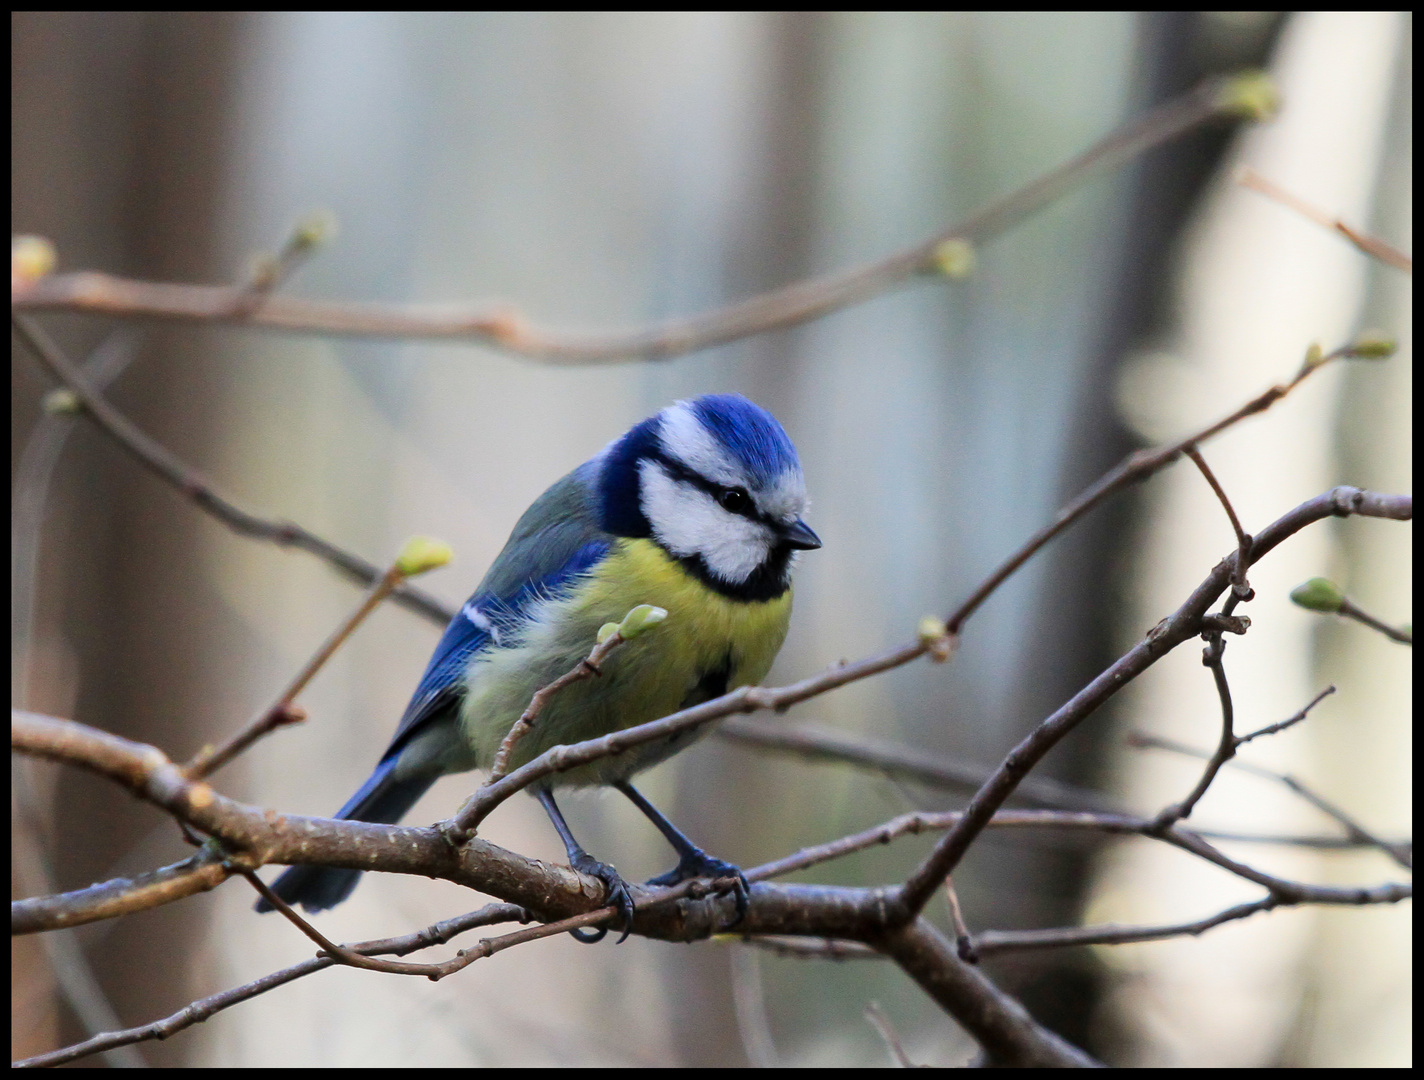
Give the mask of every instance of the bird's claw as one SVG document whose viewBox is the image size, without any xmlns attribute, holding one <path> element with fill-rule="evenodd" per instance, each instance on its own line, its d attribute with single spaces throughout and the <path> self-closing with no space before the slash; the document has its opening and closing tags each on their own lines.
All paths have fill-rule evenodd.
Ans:
<svg viewBox="0 0 1424 1080">
<path fill-rule="evenodd" d="M 678 864 L 673 870 L 648 880 L 646 884 L 652 886 L 671 886 L 686 881 L 699 878 L 716 879 L 734 878 L 732 889 L 736 910 L 735 918 L 723 929 L 729 929 L 739 924 L 745 916 L 749 903 L 750 886 L 740 867 L 695 848 L 682 856 Z"/>
<path fill-rule="evenodd" d="M 576 858 L 571 862 L 572 868 L 583 874 L 596 878 L 605 884 L 605 905 L 618 907 L 621 918 L 622 933 L 618 941 L 619 945 L 628 938 L 633 927 L 634 905 L 628 885 L 614 867 L 593 858 L 585 853 L 582 858 Z M 583 943 L 592 944 L 600 941 L 608 934 L 608 926 L 603 926 L 593 930 L 578 928 L 568 931 L 574 938 Z"/>
</svg>

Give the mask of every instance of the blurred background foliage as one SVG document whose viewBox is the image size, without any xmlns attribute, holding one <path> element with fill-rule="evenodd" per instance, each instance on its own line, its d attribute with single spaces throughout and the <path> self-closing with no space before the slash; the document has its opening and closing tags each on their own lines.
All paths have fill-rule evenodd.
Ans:
<svg viewBox="0 0 1424 1080">
<path fill-rule="evenodd" d="M 1312 189 L 1320 167 L 1276 178 L 1409 246 L 1408 22 L 1402 15 L 1282 18 L 1272 13 L 854 14 L 86 13 L 12 15 L 12 227 L 54 239 L 62 265 L 158 280 L 234 281 L 314 206 L 336 215 L 340 235 L 285 287 L 294 294 L 432 304 L 507 301 L 543 327 L 598 330 L 689 314 L 912 244 L 1073 155 L 1124 119 L 1216 72 L 1297 60 L 1286 95 L 1343 86 L 1338 129 L 1374 139 L 1323 158 L 1349 179 Z M 638 419 L 682 395 L 738 390 L 775 412 L 800 446 L 824 549 L 802 560 L 792 632 L 771 679 L 782 682 L 907 639 L 922 615 L 945 612 L 1062 502 L 1133 447 L 1215 416 L 1291 372 L 1309 341 L 1348 333 L 1367 316 L 1405 336 L 1408 298 L 1337 240 L 1222 182 L 1240 147 L 1220 128 L 1195 134 L 1070 194 L 982 251 L 971 281 L 916 285 L 811 323 L 665 362 L 551 369 L 464 345 L 330 339 L 178 325 L 130 327 L 134 360 L 110 394 L 139 424 L 245 504 L 294 519 L 379 563 L 413 532 L 449 540 L 458 558 L 426 583 L 453 605 L 463 600 L 532 496 Z M 281 989 L 141 1054 L 157 1065 L 884 1064 L 885 1048 L 861 1013 L 877 1000 L 918 1062 L 963 1063 L 973 1046 L 891 966 L 781 960 L 718 943 L 584 947 L 564 938 L 515 950 L 438 984 L 340 969 Z M 77 425 L 48 493 L 34 613 L 17 638 L 23 702 L 188 755 L 265 704 L 358 595 L 311 558 L 233 537 Z M 1163 485 L 1103 509 L 1036 560 L 975 617 L 952 665 L 915 665 L 800 706 L 789 719 L 989 764 L 1172 606 L 1234 544 L 1215 506 L 1180 510 L 1205 533 L 1151 527 L 1174 504 Z M 1305 928 L 1273 943 L 1245 1003 L 1250 1039 L 1193 1005 L 1215 986 L 1186 967 L 1162 966 L 1169 946 L 1013 954 L 987 967 L 1044 1022 L 1114 1064 L 1403 1064 L 1408 1052 L 1408 969 L 1358 972 L 1371 948 L 1398 954 L 1399 912 L 1277 914 Z M 710 739 L 647 777 L 647 792 L 711 850 L 747 866 L 952 797 L 837 767 L 768 756 Z M 323 814 L 340 805 L 382 750 L 439 631 L 404 611 L 385 608 L 305 695 L 312 721 L 268 740 L 217 779 L 230 795 L 288 811 Z M 308 955 L 311 947 L 233 882 L 212 895 L 77 934 L 121 1022 L 134 1025 Z M 1144 922 L 1132 889 L 1182 900 L 1181 918 L 1208 914 L 1214 902 L 1100 842 L 1020 834 L 984 837 L 955 876 L 973 928 L 1072 925 L 1090 909 Z M 181 857 L 185 848 L 155 812 L 82 775 L 33 768 L 58 886 L 73 887 Z M 1325 385 L 1303 431 L 1269 430 L 1267 460 L 1322 446 L 1302 499 L 1337 481 L 1407 490 L 1409 426 L 1381 422 L 1377 402 L 1408 400 L 1408 384 L 1348 372 Z M 1219 382 L 1192 357 L 1236 333 L 1230 318 L 1191 338 L 1191 303 L 1242 263 L 1244 236 L 1287 261 L 1298 233 L 1325 253 L 1310 281 L 1347 298 L 1320 319 L 1299 303 L 1251 339 L 1256 348 Z M 1184 771 L 1133 786 L 1141 760 L 1117 751 L 1124 726 L 1149 726 L 1166 681 L 1136 698 L 1135 714 L 1097 717 L 1047 760 L 1044 773 L 1153 809 L 1184 791 Z M 479 902 L 448 883 L 372 877 L 321 925 L 342 941 L 404 932 Z M 12 1043 L 18 1055 L 84 1037 L 35 940 L 22 938 L 12 956 Z M 1407 762 L 1408 673 L 1367 707 L 1386 729 L 1330 792 L 1340 801 L 1387 786 L 1370 807 L 1380 828 L 1407 828 L 1407 779 L 1369 772 L 1380 755 Z M 663 842 L 622 802 L 588 797 L 568 807 L 586 846 L 633 876 L 665 870 Z M 1292 612 L 1297 681 L 1262 687 L 1266 724 L 1308 700 L 1337 629 Z M 817 869 L 809 879 L 872 884 L 900 877 L 929 841 L 920 837 Z M 534 801 L 518 799 L 489 822 L 488 838 L 534 856 L 563 861 Z M 1409 552 L 1336 546 L 1312 551 L 1334 567 L 1384 563 L 1377 596 L 1397 608 Z M 12 462 L 19 458 L 46 384 L 26 356 L 12 366 Z M 1281 233 L 1201 232 L 1213 199 L 1230 197 Z M 46 319 L 75 357 L 110 329 L 88 318 Z M 451 814 L 474 779 L 441 781 L 407 820 Z M 1325 719 L 1295 733 L 1307 763 L 1334 760 Z M 1284 512 L 1280 481 L 1243 507 L 1248 529 Z M 1220 932 L 1238 958 L 1264 933 L 1260 921 Z M 1183 737 L 1208 746 L 1217 722 L 1209 698 Z M 1193 294 L 1181 275 L 1223 265 Z M 1258 826 L 1249 792 L 1232 824 Z M 1342 969 L 1317 960 L 1334 933 Z"/>
</svg>

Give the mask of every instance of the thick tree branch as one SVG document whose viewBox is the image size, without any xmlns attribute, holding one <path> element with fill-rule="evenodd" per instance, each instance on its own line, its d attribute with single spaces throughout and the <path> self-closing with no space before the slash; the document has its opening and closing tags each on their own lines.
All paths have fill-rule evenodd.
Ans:
<svg viewBox="0 0 1424 1080">
<path fill-rule="evenodd" d="M 1036 1023 L 1018 1002 L 998 989 L 978 968 L 959 959 L 952 945 L 927 921 L 920 917 L 870 943 L 897 962 L 928 994 L 969 1030 L 984 1050 L 990 1065 L 1021 1067 L 1102 1067 L 1096 1060 Z"/>
<path fill-rule="evenodd" d="M 59 929 L 110 919 L 164 905 L 217 887 L 234 872 L 223 858 L 213 851 L 204 851 L 174 864 L 128 877 L 115 879 L 64 893 L 20 899 L 11 902 L 12 936 Z"/>
</svg>

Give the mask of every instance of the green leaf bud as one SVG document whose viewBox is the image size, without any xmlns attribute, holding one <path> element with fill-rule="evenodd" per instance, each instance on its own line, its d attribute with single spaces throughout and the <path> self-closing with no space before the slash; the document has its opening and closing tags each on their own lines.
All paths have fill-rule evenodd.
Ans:
<svg viewBox="0 0 1424 1080">
<path fill-rule="evenodd" d="M 320 208 L 305 215 L 294 228 L 289 241 L 292 248 L 299 250 L 311 249 L 331 242 L 340 230 L 336 216 L 328 209 Z"/>
<path fill-rule="evenodd" d="M 944 621 L 934 616 L 925 616 L 918 622 L 917 633 L 919 640 L 925 647 L 934 661 L 943 662 L 949 659 L 953 652 L 957 639 L 950 634 Z"/>
<path fill-rule="evenodd" d="M 20 235 L 12 237 L 12 286 L 18 284 L 30 284 L 51 273 L 57 262 L 57 252 L 52 242 L 44 237 L 32 235 Z"/>
<path fill-rule="evenodd" d="M 449 545 L 437 539 L 417 536 L 407 540 L 396 560 L 396 568 L 405 577 L 412 577 L 443 566 L 450 562 L 453 556 L 453 552 Z"/>
<path fill-rule="evenodd" d="M 1290 591 L 1290 599 L 1296 604 L 1306 609 L 1323 613 L 1338 613 L 1345 599 L 1343 591 L 1331 580 L 1321 577 L 1315 577 Z"/>
<path fill-rule="evenodd" d="M 1274 118 L 1280 106 L 1279 93 L 1273 81 L 1266 72 L 1258 70 L 1248 70 L 1227 78 L 1221 85 L 1218 95 L 1218 104 L 1225 112 L 1253 121 L 1265 121 Z"/>
<path fill-rule="evenodd" d="M 620 635 L 626 640 L 630 640 L 663 622 L 668 617 L 668 612 L 662 608 L 644 604 L 630 610 L 617 628 Z"/>
<path fill-rule="evenodd" d="M 1386 359 L 1392 356 L 1398 348 L 1396 340 L 1381 332 L 1375 331 L 1368 331 L 1360 334 L 1348 348 L 1348 354 L 1353 357 L 1363 359 Z"/>
<path fill-rule="evenodd" d="M 961 238 L 951 238 L 942 242 L 935 247 L 931 256 L 934 269 L 944 276 L 952 280 L 963 280 L 972 275 L 976 264 L 976 255 L 974 247 L 969 241 Z"/>
<path fill-rule="evenodd" d="M 75 393 L 67 387 L 60 387 L 47 392 L 43 397 L 41 403 L 42 410 L 45 414 L 54 416 L 75 415 L 83 411 L 83 404 Z"/>
</svg>

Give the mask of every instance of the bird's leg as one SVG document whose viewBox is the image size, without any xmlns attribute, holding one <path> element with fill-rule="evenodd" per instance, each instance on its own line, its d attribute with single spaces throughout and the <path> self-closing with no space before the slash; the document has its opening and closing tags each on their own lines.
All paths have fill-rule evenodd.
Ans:
<svg viewBox="0 0 1424 1080">
<path fill-rule="evenodd" d="M 660 831 L 679 855 L 679 863 L 672 871 L 648 880 L 647 885 L 668 886 L 696 878 L 735 878 L 733 890 L 736 907 L 736 917 L 728 926 L 736 926 L 745 915 L 749 901 L 749 885 L 743 872 L 738 866 L 709 855 L 697 846 L 679 830 L 627 781 L 617 781 L 613 785 L 629 799 Z"/>
<path fill-rule="evenodd" d="M 533 792 L 543 806 L 565 846 L 570 867 L 580 872 L 601 880 L 606 886 L 606 902 L 617 907 L 622 917 L 622 935 L 619 939 L 619 944 L 628 937 L 633 926 L 634 906 L 627 884 L 612 866 L 594 859 L 574 838 L 549 789 L 539 788 Z M 570 930 L 571 935 L 581 942 L 590 943 L 601 941 L 608 932 L 606 926 L 593 932 L 581 928 Z"/>
</svg>

